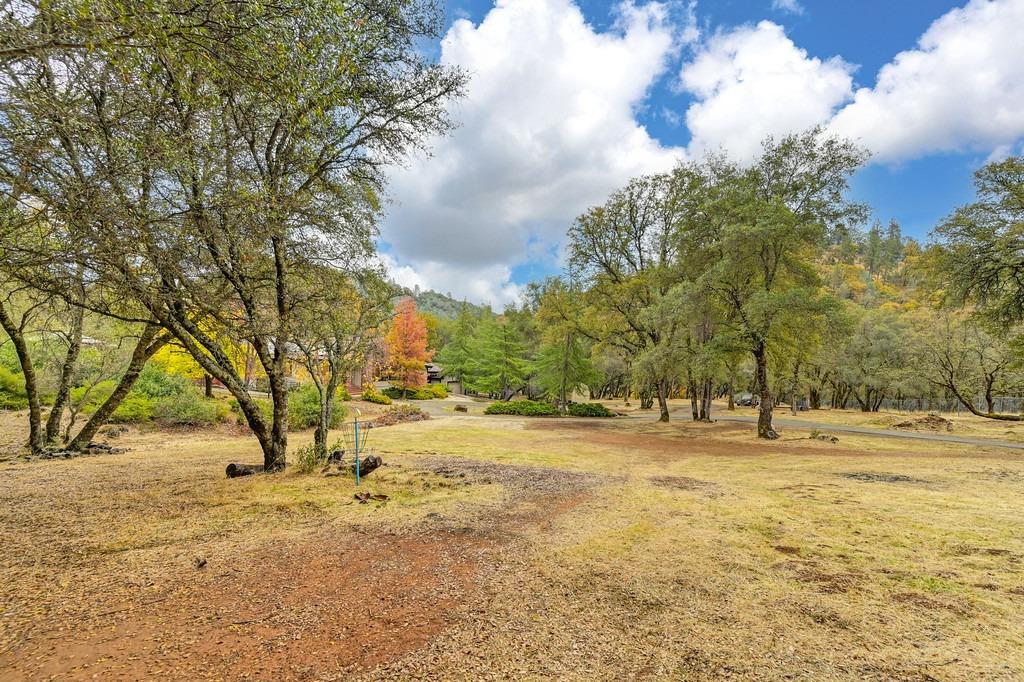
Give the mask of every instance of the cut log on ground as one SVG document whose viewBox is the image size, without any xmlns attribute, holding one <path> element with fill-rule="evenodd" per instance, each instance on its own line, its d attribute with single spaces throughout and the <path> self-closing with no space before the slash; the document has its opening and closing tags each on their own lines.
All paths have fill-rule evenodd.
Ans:
<svg viewBox="0 0 1024 682">
<path fill-rule="evenodd" d="M 239 463 L 230 463 L 226 468 L 226 474 L 228 478 L 232 478 L 251 475 L 264 472 L 264 466 Z"/>
<path fill-rule="evenodd" d="M 371 455 L 364 458 L 361 458 L 359 462 L 359 473 L 360 477 L 364 477 L 382 465 L 382 461 L 379 456 Z M 351 466 L 353 475 L 355 474 L 356 468 L 355 462 Z"/>
</svg>

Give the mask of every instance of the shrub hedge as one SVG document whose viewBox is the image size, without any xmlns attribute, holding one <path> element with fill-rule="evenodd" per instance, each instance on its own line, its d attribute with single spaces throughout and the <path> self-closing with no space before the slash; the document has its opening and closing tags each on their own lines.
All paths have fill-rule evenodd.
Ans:
<svg viewBox="0 0 1024 682">
<path fill-rule="evenodd" d="M 302 385 L 297 389 L 289 394 L 288 401 L 289 425 L 290 430 L 309 428 L 315 426 L 319 418 L 320 408 L 320 399 L 318 390 L 314 384 L 309 383 Z M 345 407 L 336 401 L 333 409 L 330 428 L 337 428 L 345 418 L 347 411 Z"/>
<path fill-rule="evenodd" d="M 433 399 L 435 396 L 428 387 L 412 387 L 404 389 L 392 386 L 384 389 L 383 394 L 392 399 L 425 400 Z"/>
<path fill-rule="evenodd" d="M 567 412 L 570 416 L 583 417 L 613 417 L 615 414 L 599 403 L 573 403 L 568 406 Z"/>
<path fill-rule="evenodd" d="M 362 400 L 372 403 L 386 405 L 390 405 L 392 402 L 391 398 L 379 392 L 373 386 L 366 386 L 362 392 Z"/>
<path fill-rule="evenodd" d="M 24 387 L 24 383 L 20 375 L 12 371 L 4 365 L 0 365 L 0 409 L 4 409 L 17 410 L 27 408 L 28 402 Z"/>
<path fill-rule="evenodd" d="M 198 391 L 194 388 L 159 398 L 153 401 L 152 415 L 154 420 L 164 425 L 197 426 L 213 424 L 221 421 L 226 418 L 230 411 L 229 407 L 221 401 L 214 399 L 207 399 L 201 396 Z"/>
<path fill-rule="evenodd" d="M 486 408 L 484 413 L 490 415 L 547 416 L 558 416 L 558 410 L 552 405 L 548 403 L 526 400 L 516 400 L 505 402 L 497 402 L 493 403 Z"/>
<path fill-rule="evenodd" d="M 436 399 L 443 399 L 448 397 L 448 391 L 446 385 L 434 383 L 421 387 L 412 387 L 404 389 L 393 386 L 384 389 L 383 393 L 387 396 L 393 399 L 425 400 Z"/>
</svg>

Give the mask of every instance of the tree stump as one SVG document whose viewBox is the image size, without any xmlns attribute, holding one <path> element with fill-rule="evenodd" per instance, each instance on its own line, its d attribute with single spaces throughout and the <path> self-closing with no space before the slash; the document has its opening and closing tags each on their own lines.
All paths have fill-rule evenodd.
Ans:
<svg viewBox="0 0 1024 682">
<path fill-rule="evenodd" d="M 246 476 L 264 472 L 264 465 L 254 465 L 238 463 L 230 463 L 226 468 L 226 474 L 228 478 L 232 478 Z"/>
<path fill-rule="evenodd" d="M 382 465 L 382 459 L 378 456 L 370 455 L 359 460 L 359 473 L 360 477 L 364 477 Z M 356 470 L 356 466 L 354 462 L 351 467 L 354 476 Z"/>
</svg>

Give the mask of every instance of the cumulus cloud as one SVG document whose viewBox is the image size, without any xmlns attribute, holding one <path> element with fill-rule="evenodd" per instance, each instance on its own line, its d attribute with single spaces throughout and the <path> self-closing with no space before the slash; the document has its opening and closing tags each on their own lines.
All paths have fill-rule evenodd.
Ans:
<svg viewBox="0 0 1024 682">
<path fill-rule="evenodd" d="M 1024 0 L 973 0 L 962 8 L 954 9 L 935 21 L 919 39 L 917 49 L 902 52 L 880 70 L 875 87 L 858 89 L 852 102 L 838 113 L 831 126 L 836 133 L 863 141 L 882 161 L 907 159 L 928 153 L 966 150 L 987 151 L 1011 145 L 1024 134 Z"/>
<path fill-rule="evenodd" d="M 569 0 L 500 0 L 478 25 L 463 19 L 455 22 L 441 43 L 441 63 L 464 67 L 472 76 L 465 98 L 453 106 L 453 115 L 461 124 L 454 134 L 434 141 L 432 158 L 417 159 L 390 177 L 391 194 L 396 199 L 381 233 L 391 247 L 395 264 L 407 278 L 413 273 L 426 286 L 481 300 L 506 300 L 518 291 L 509 281 L 512 266 L 530 257 L 531 243 L 558 244 L 572 218 L 635 175 L 670 168 L 683 152 L 662 146 L 638 123 L 634 114 L 682 41 L 697 38 L 692 24 L 680 31 L 673 24 L 667 6 L 657 3 L 619 5 L 613 27 L 601 33 L 586 22 L 578 6 Z"/>
<path fill-rule="evenodd" d="M 780 135 L 828 122 L 835 110 L 853 95 L 853 67 L 838 57 L 822 60 L 809 55 L 786 36 L 782 27 L 770 21 L 763 21 L 754 26 L 745 26 L 711 36 L 696 52 L 692 60 L 684 65 L 680 73 L 681 86 L 697 99 L 686 111 L 685 119 L 692 136 L 689 151 L 695 155 L 721 148 L 737 158 L 748 159 L 756 154 L 763 139 L 769 135 Z"/>
<path fill-rule="evenodd" d="M 696 98 L 684 115 L 692 136 L 689 150 L 695 154 L 721 147 L 736 158 L 750 158 L 766 134 L 783 134 L 822 124 L 837 134 L 859 140 L 882 162 L 901 161 L 937 152 L 972 151 L 1004 153 L 1024 137 L 1024 0 L 975 0 L 938 18 L 920 38 L 916 48 L 899 54 L 879 71 L 873 86 L 853 90 L 854 67 L 837 56 L 822 61 L 795 45 L 779 25 L 767 21 L 714 34 L 701 44 L 680 72 L 680 86 Z"/>
</svg>

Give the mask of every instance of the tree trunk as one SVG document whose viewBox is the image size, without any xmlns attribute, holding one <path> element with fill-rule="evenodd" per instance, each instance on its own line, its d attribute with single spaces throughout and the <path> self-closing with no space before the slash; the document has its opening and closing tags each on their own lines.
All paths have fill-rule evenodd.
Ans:
<svg viewBox="0 0 1024 682">
<path fill-rule="evenodd" d="M 660 412 L 659 422 L 669 422 L 669 412 L 667 402 L 667 398 L 668 388 L 664 380 L 657 381 L 657 395 Z"/>
<path fill-rule="evenodd" d="M 821 407 L 821 394 L 819 389 L 813 387 L 809 389 L 808 401 L 810 410 L 819 410 Z"/>
<path fill-rule="evenodd" d="M 773 416 L 773 400 L 768 381 L 767 365 L 768 359 L 765 341 L 758 341 L 753 350 L 756 367 L 756 380 L 760 394 L 760 400 L 757 430 L 758 437 L 773 440 L 779 437 L 772 424 Z"/>
<path fill-rule="evenodd" d="M 653 407 L 654 399 L 653 391 L 649 388 L 639 391 L 640 409 L 650 409 Z"/>
<path fill-rule="evenodd" d="M 213 392 L 213 378 L 208 374 L 204 374 L 204 394 L 206 398 L 211 399 L 214 397 Z"/>
<path fill-rule="evenodd" d="M 42 427 L 41 410 L 38 391 L 38 383 L 33 364 L 25 340 L 22 328 L 13 321 L 4 305 L 0 301 L 0 325 L 9 336 L 14 346 L 22 370 L 29 410 L 29 436 L 28 447 L 33 454 L 39 454 L 44 448 L 44 433 Z"/>
<path fill-rule="evenodd" d="M 568 386 L 567 388 L 569 357 L 571 351 L 573 338 L 571 334 L 566 334 L 565 345 L 563 352 L 562 374 L 561 374 L 559 395 L 560 403 L 560 410 L 563 415 L 567 413 L 567 398 Z"/>
<path fill-rule="evenodd" d="M 798 414 L 797 393 L 799 385 L 800 367 L 801 363 L 799 361 L 794 363 L 790 400 L 791 413 L 794 417 Z"/>
<path fill-rule="evenodd" d="M 327 454 L 327 441 L 335 407 L 335 399 L 342 374 L 332 361 L 329 371 L 330 372 L 326 386 L 320 384 L 316 387 L 320 390 L 321 406 L 320 414 L 314 435 L 314 440 L 318 453 L 325 458 Z"/>
<path fill-rule="evenodd" d="M 71 327 L 68 333 L 68 348 L 62 366 L 57 390 L 51 411 L 46 422 L 45 437 L 47 444 L 54 443 L 58 440 L 62 421 L 77 364 L 77 360 L 80 353 L 83 329 L 83 321 L 84 313 L 83 309 L 77 306 L 72 306 L 71 310 L 72 320 Z"/>
<path fill-rule="evenodd" d="M 275 344 L 274 358 L 268 378 L 273 406 L 273 417 L 269 437 L 265 442 L 261 442 L 264 454 L 264 470 L 268 472 L 276 472 L 284 469 L 286 465 L 288 414 L 287 404 L 288 392 L 285 383 L 285 374 L 284 370 L 285 354 L 282 341 L 278 340 Z"/>
<path fill-rule="evenodd" d="M 700 420 L 700 409 L 698 403 L 697 386 L 689 370 L 687 372 L 687 392 L 690 402 L 692 419 L 695 423 Z"/>
<path fill-rule="evenodd" d="M 76 436 L 67 446 L 68 450 L 80 451 L 89 445 L 96 433 L 107 421 L 131 390 L 149 358 L 169 341 L 169 336 L 160 333 L 160 327 L 155 324 L 149 324 L 144 329 L 136 345 L 128 366 L 114 390 L 92 415 Z"/>
<path fill-rule="evenodd" d="M 703 422 L 711 422 L 711 407 L 713 387 L 711 379 L 704 379 L 701 385 L 701 390 L 699 412 L 699 420 Z"/>
<path fill-rule="evenodd" d="M 704 412 L 704 416 L 707 421 L 712 421 L 712 405 L 714 389 L 713 379 L 708 378 L 706 382 L 705 399 L 706 406 Z"/>
</svg>

